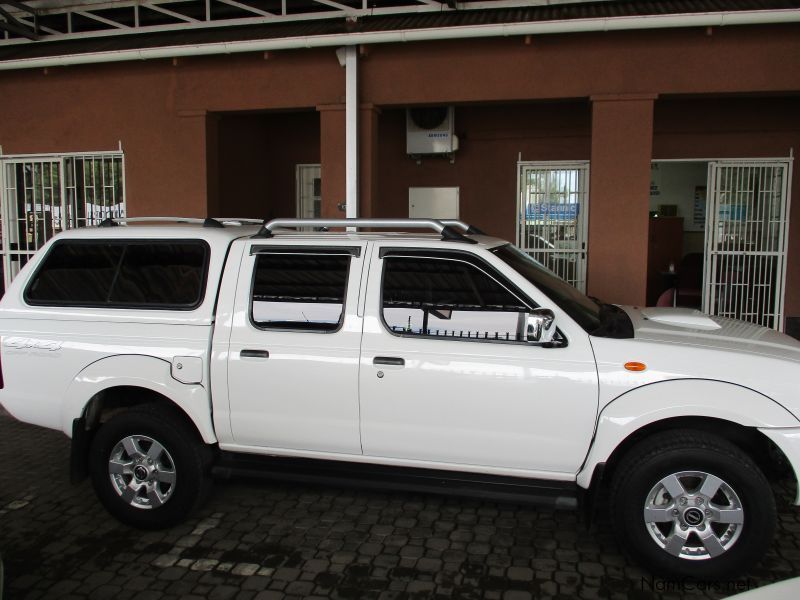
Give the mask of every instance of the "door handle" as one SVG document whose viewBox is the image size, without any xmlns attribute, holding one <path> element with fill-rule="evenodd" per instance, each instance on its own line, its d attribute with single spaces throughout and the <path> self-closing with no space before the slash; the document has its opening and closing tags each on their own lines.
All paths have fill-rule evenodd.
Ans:
<svg viewBox="0 0 800 600">
<path fill-rule="evenodd" d="M 394 357 L 390 357 L 376 356 L 373 360 L 373 364 L 376 365 L 402 366 L 404 366 L 405 362 L 403 358 Z"/>
<path fill-rule="evenodd" d="M 240 351 L 240 358 L 269 358 L 269 352 L 266 350 L 244 349 Z"/>
</svg>

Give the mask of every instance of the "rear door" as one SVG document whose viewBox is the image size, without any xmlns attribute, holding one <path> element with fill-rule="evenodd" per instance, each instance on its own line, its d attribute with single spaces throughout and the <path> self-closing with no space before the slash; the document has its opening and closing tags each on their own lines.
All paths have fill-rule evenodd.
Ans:
<svg viewBox="0 0 800 600">
<path fill-rule="evenodd" d="M 228 386 L 232 435 L 235 445 L 255 447 L 360 454 L 358 395 L 358 363 L 362 321 L 356 311 L 365 245 L 357 243 L 337 243 L 315 246 L 292 244 L 271 245 L 253 240 L 245 249 L 236 292 L 228 355 Z"/>
</svg>

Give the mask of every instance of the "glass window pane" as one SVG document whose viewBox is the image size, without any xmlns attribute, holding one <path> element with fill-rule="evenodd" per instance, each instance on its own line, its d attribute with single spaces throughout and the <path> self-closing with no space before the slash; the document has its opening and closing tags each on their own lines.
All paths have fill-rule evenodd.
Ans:
<svg viewBox="0 0 800 600">
<path fill-rule="evenodd" d="M 387 326 L 396 333 L 467 339 L 518 341 L 523 340 L 523 316 L 528 310 L 523 302 L 487 273 L 473 265 L 457 260 L 418 257 L 387 257 L 385 261 L 383 287 L 383 317 Z"/>
<path fill-rule="evenodd" d="M 147 244 L 128 244 L 117 279 L 110 297 L 110 303 L 130 306 L 145 305 L 149 307 L 178 307 L 183 308 L 197 306 L 203 298 L 207 253 L 207 247 L 199 242 L 185 242 L 165 243 L 160 242 Z"/>
<path fill-rule="evenodd" d="M 26 299 L 33 304 L 93 305 L 106 303 L 113 279 L 122 251 L 122 247 L 108 244 L 65 243 L 54 245 L 25 293 Z"/>
<path fill-rule="evenodd" d="M 299 255 L 265 253 L 256 257 L 251 313 L 254 324 L 259 327 L 293 329 L 313 331 L 336 331 L 342 322 L 350 256 L 340 255 Z"/>
</svg>

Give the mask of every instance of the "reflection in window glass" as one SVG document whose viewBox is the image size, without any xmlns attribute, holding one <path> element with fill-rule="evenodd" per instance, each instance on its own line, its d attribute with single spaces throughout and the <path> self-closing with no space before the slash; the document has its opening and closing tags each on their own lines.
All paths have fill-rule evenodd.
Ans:
<svg viewBox="0 0 800 600">
<path fill-rule="evenodd" d="M 349 261 L 349 256 L 340 255 L 284 254 L 266 253 L 257 256 L 253 289 L 251 314 L 253 322 L 257 327 L 295 329 L 314 331 L 334 331 L 338 329 L 342 320 Z"/>
<path fill-rule="evenodd" d="M 284 302 L 254 301 L 253 306 L 253 319 L 259 324 L 288 322 L 303 323 L 321 323 L 329 325 L 337 325 L 340 319 L 342 307 L 341 303 Z"/>
<path fill-rule="evenodd" d="M 468 339 L 523 341 L 524 316 L 528 309 L 518 298 L 485 272 L 472 265 L 456 260 L 403 257 L 390 257 L 385 259 L 385 269 L 383 287 L 383 318 L 389 328 L 396 333 Z"/>
</svg>

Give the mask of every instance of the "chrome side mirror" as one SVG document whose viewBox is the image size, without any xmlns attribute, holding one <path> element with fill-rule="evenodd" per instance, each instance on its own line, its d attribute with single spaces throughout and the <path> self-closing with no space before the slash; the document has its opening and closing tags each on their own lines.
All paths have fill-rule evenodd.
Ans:
<svg viewBox="0 0 800 600">
<path fill-rule="evenodd" d="M 552 342 L 556 332 L 555 321 L 555 316 L 552 310 L 545 308 L 535 308 L 526 317 L 526 339 L 528 342 L 541 343 L 539 344 Z"/>
</svg>

